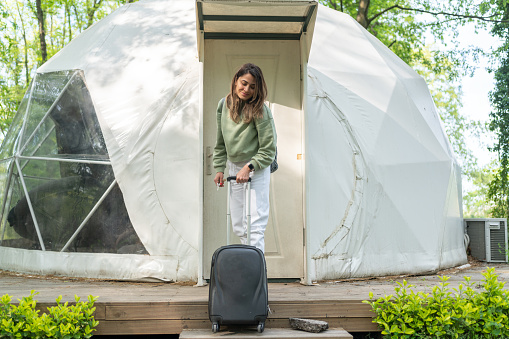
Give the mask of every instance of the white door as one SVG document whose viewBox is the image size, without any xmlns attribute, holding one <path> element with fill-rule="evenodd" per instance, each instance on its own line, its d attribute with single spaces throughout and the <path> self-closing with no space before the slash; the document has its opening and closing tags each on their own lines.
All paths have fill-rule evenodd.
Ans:
<svg viewBox="0 0 509 339">
<path fill-rule="evenodd" d="M 215 143 L 216 129 L 216 110 L 218 101 L 228 93 L 233 75 L 242 64 L 249 62 L 256 64 L 262 69 L 268 89 L 268 101 L 274 117 L 277 134 L 278 160 L 279 168 L 277 172 L 271 175 L 270 200 L 270 215 L 265 236 L 265 254 L 269 278 L 303 278 L 303 260 L 304 256 L 303 233 L 303 183 L 301 153 L 302 155 L 302 121 L 301 98 L 300 55 L 299 41 L 281 41 L 205 40 L 204 57 L 204 113 L 203 124 L 205 161 L 204 172 L 204 278 L 208 279 L 210 275 L 210 260 L 215 249 L 226 244 L 226 188 L 217 190 L 213 181 L 215 173 L 212 164 L 212 154 Z M 232 231 L 231 243 L 239 243 Z"/>
</svg>

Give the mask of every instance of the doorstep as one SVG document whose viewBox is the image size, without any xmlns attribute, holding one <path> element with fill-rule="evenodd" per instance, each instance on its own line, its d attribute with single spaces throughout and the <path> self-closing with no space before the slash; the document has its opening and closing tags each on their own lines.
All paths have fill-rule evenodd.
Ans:
<svg viewBox="0 0 509 339">
<path fill-rule="evenodd" d="M 332 328 L 319 333 L 313 333 L 283 328 L 266 328 L 263 333 L 258 333 L 255 329 L 251 330 L 245 329 L 233 331 L 228 330 L 220 331 L 213 334 L 211 329 L 192 330 L 188 329 L 183 330 L 178 339 L 202 339 L 227 337 L 228 338 L 240 338 L 244 339 L 259 338 L 288 339 L 332 338 L 339 339 L 351 339 L 354 337 L 342 328 Z"/>
</svg>

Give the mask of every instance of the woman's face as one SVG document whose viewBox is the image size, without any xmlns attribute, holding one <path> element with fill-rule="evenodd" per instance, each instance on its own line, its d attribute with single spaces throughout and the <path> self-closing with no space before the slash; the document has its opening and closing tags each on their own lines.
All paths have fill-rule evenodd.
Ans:
<svg viewBox="0 0 509 339">
<path fill-rule="evenodd" d="M 250 73 L 246 73 L 237 79 L 235 91 L 237 95 L 241 100 L 246 101 L 250 99 L 251 99 L 254 94 L 255 88 L 256 82 L 255 84 L 255 79 Z"/>
</svg>

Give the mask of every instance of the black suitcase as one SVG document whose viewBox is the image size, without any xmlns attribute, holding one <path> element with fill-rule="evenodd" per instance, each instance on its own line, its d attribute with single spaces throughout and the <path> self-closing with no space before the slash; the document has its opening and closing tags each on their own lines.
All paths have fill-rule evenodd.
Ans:
<svg viewBox="0 0 509 339">
<path fill-rule="evenodd" d="M 227 245 L 216 250 L 212 257 L 208 308 L 209 318 L 212 323 L 212 329 L 214 333 L 219 331 L 221 325 L 256 325 L 259 333 L 263 332 L 268 314 L 268 289 L 265 256 L 262 251 L 254 246 L 244 245 Z M 235 180 L 235 177 L 228 177 L 227 226 L 230 229 L 230 205 L 229 198 L 231 190 L 230 180 Z M 248 208 L 247 217 L 248 223 L 247 238 L 250 239 L 250 213 Z M 250 181 L 246 188 L 250 191 Z M 246 204 L 250 207 L 250 198 Z M 227 237 L 229 243 L 229 230 Z"/>
</svg>

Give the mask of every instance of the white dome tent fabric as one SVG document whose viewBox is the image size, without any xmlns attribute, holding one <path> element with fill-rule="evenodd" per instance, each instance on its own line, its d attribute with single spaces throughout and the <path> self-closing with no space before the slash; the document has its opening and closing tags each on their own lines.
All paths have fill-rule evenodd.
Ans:
<svg viewBox="0 0 509 339">
<path fill-rule="evenodd" d="M 466 263 L 461 210 L 461 175 L 424 80 L 348 16 L 308 1 L 181 1 L 145 0 L 122 7 L 81 34 L 40 68 L 3 143 L 1 153 L 2 223 L 0 227 L 0 269 L 43 274 L 134 280 L 155 279 L 177 281 L 206 279 L 211 250 L 227 238 L 213 230 L 224 228 L 213 213 L 223 215 L 224 192 L 217 193 L 207 168 L 208 133 L 214 129 L 206 122 L 215 112 L 215 104 L 227 91 L 232 74 L 225 74 L 225 81 L 215 75 L 217 61 L 230 71 L 248 58 L 239 46 L 255 46 L 258 40 L 215 41 L 207 32 L 216 33 L 210 21 L 201 26 L 200 10 L 211 13 L 229 6 L 232 12 L 251 14 L 285 5 L 289 14 L 316 6 L 308 30 L 289 42 L 271 41 L 272 50 L 258 49 L 252 58 L 263 66 L 269 87 L 269 100 L 278 132 L 279 171 L 272 175 L 271 220 L 266 254 L 270 278 L 295 277 L 309 283 L 315 280 L 427 272 Z M 297 84 L 290 101 L 273 75 L 289 65 L 293 49 L 298 52 L 295 63 Z M 300 214 L 299 232 L 289 231 L 284 221 Z M 275 263 L 285 255 L 284 241 L 301 256 L 286 253 L 287 261 Z M 299 241 L 286 240 L 286 233 L 302 233 Z M 299 187 L 301 194 L 285 195 L 289 187 Z M 290 49 L 289 54 L 276 54 L 276 48 Z M 278 265 L 295 268 L 284 274 Z M 213 55 L 230 48 L 226 57 Z M 289 108 L 299 119 L 288 119 Z"/>
<path fill-rule="evenodd" d="M 321 221 L 321 232 L 310 232 L 316 251 L 310 254 L 312 271 L 322 272 L 319 278 L 333 278 L 337 276 L 369 276 L 376 271 L 386 275 L 430 271 L 466 262 L 461 221 L 461 174 L 424 80 L 402 61 L 394 56 L 385 46 L 359 26 L 348 20 L 338 22 L 336 13 L 328 11 L 331 16 L 317 21 L 308 69 L 310 81 L 308 94 L 311 111 L 320 112 L 317 119 L 310 118 L 307 122 L 309 139 L 308 153 L 311 174 L 308 195 L 310 219 Z M 336 31 L 349 32 L 334 40 Z M 351 176 L 337 175 L 338 168 Z M 332 152 L 332 144 L 342 151 Z M 334 64 L 329 60 L 342 60 Z"/>
</svg>

